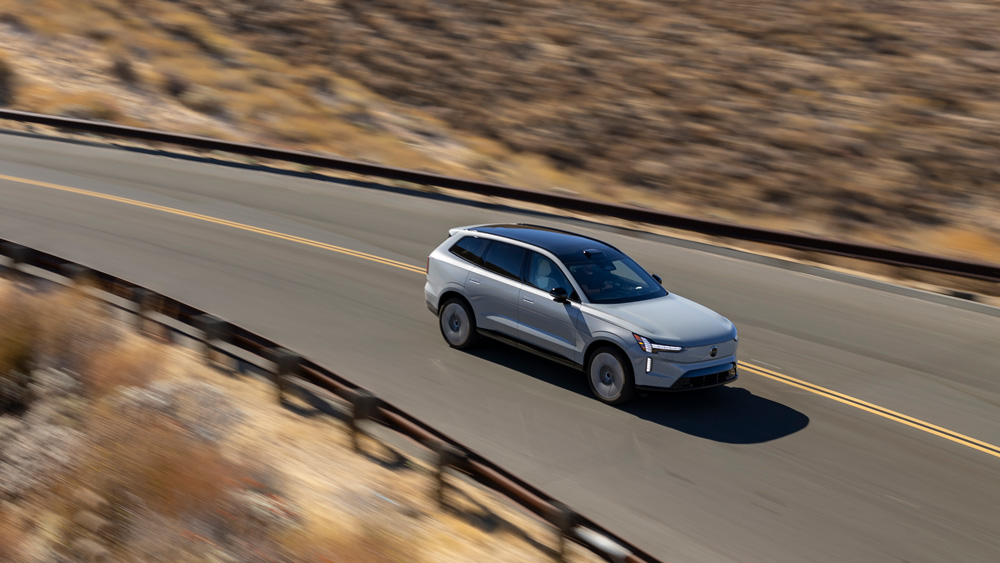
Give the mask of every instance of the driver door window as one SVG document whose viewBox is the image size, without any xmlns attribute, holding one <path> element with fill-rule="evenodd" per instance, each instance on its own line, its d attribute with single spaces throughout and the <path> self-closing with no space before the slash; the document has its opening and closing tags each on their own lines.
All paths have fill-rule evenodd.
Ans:
<svg viewBox="0 0 1000 563">
<path fill-rule="evenodd" d="M 572 286 L 560 268 L 550 259 L 540 254 L 532 252 L 530 261 L 526 281 L 530 285 L 546 292 L 550 292 L 554 289 L 560 287 L 564 289 L 569 293 L 573 292 Z"/>
</svg>

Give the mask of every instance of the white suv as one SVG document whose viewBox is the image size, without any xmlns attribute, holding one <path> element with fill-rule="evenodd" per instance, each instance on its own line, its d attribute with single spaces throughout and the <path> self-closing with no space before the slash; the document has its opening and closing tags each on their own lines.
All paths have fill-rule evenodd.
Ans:
<svg viewBox="0 0 1000 563">
<path fill-rule="evenodd" d="M 425 296 L 429 309 L 438 316 L 442 335 L 451 347 L 465 350 L 482 334 L 584 370 L 596 398 L 611 404 L 624 403 L 639 390 L 683 391 L 723 385 L 737 380 L 737 331 L 732 323 L 712 310 L 663 289 L 659 276 L 651 275 L 618 249 L 595 239 L 555 229 L 521 224 L 467 226 L 450 230 L 450 237 L 428 256 Z"/>
</svg>

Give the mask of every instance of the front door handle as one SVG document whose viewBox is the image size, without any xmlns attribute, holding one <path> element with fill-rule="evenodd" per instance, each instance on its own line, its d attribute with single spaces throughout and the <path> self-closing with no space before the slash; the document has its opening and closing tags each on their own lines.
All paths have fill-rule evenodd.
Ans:
<svg viewBox="0 0 1000 563">
<path fill-rule="evenodd" d="M 533 303 L 535 302 L 531 299 L 524 297 L 523 300 L 524 301 L 528 303 Z"/>
</svg>

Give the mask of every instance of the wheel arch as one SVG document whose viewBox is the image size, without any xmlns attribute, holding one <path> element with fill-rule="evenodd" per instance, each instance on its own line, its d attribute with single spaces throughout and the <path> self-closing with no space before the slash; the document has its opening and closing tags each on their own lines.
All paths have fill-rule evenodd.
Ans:
<svg viewBox="0 0 1000 563">
<path fill-rule="evenodd" d="M 470 311 L 473 311 L 470 301 L 463 294 L 458 291 L 453 289 L 449 289 L 442 293 L 438 300 L 437 307 L 438 311 L 440 311 L 443 305 L 448 301 L 452 299 L 457 299 L 462 301 L 468 306 Z"/>
<path fill-rule="evenodd" d="M 599 349 L 603 347 L 610 347 L 618 351 L 625 359 L 629 369 L 631 369 L 631 363 L 629 355 L 621 344 L 615 339 L 605 336 L 601 336 L 593 340 L 587 347 L 584 352 L 582 366 L 584 370 L 587 370 L 592 355 Z"/>
</svg>

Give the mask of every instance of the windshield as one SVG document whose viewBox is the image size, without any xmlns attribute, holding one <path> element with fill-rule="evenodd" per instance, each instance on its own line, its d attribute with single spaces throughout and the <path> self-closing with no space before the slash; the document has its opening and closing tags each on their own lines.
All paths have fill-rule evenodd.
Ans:
<svg viewBox="0 0 1000 563">
<path fill-rule="evenodd" d="M 591 303 L 623 303 L 650 299 L 667 295 L 663 287 L 631 259 L 622 254 L 607 256 L 602 253 L 592 258 L 581 256 L 582 260 L 565 264 L 582 289 Z"/>
</svg>

